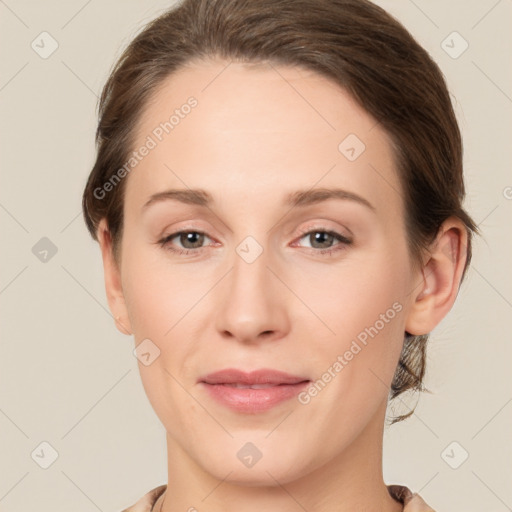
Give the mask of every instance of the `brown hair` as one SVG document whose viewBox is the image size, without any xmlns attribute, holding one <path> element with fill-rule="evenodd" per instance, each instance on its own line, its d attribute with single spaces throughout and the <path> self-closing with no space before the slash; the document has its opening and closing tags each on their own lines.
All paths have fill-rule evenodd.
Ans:
<svg viewBox="0 0 512 512">
<path fill-rule="evenodd" d="M 113 69 L 102 91 L 98 110 L 99 120 L 96 134 L 97 158 L 84 190 L 82 205 L 86 224 L 95 240 L 99 220 L 106 217 L 113 244 L 114 254 L 120 262 L 125 179 L 101 199 L 94 192 L 103 186 L 124 164 L 133 148 L 135 127 L 150 98 L 166 78 L 192 60 L 214 57 L 240 62 L 300 66 L 332 79 L 351 94 L 358 103 L 380 123 L 393 142 L 406 213 L 406 225 L 410 252 L 414 262 L 420 261 L 422 251 L 434 240 L 443 221 L 452 215 L 461 219 L 468 231 L 467 260 L 463 276 L 471 259 L 471 234 L 479 231 L 462 205 L 465 196 L 461 136 L 442 72 L 428 54 L 396 19 L 368 0 L 185 0 L 149 23 L 128 46 Z M 390 400 L 408 390 L 426 391 L 422 383 L 425 372 L 427 335 L 415 336 L 405 333 L 404 345 L 391 387 Z M 391 423 L 405 419 L 411 412 L 396 418 Z"/>
</svg>

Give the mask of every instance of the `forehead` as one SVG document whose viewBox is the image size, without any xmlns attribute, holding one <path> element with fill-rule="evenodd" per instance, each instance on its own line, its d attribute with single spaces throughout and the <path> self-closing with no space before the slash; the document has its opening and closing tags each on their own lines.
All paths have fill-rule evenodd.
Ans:
<svg viewBox="0 0 512 512">
<path fill-rule="evenodd" d="M 323 187 L 342 186 L 367 197 L 374 204 L 386 204 L 389 209 L 395 204 L 395 214 L 401 209 L 400 189 L 390 139 L 375 119 L 359 106 L 347 92 L 331 80 L 310 70 L 267 63 L 247 64 L 218 60 L 191 62 L 162 82 L 147 104 L 136 130 L 135 151 L 151 139 L 153 147 L 130 174 L 127 187 L 126 201 L 140 206 L 148 196 L 165 188 L 202 188 L 229 199 L 229 190 L 237 197 L 264 194 L 280 195 L 298 188 L 311 187 L 316 183 Z"/>
<path fill-rule="evenodd" d="M 216 130 L 281 131 L 285 134 L 291 132 L 316 132 L 323 135 L 348 127 L 362 134 L 378 124 L 364 109 L 360 108 L 349 94 L 330 79 L 311 70 L 295 66 L 281 66 L 271 63 L 239 63 L 216 59 L 192 61 L 165 79 L 155 90 L 141 117 L 137 131 L 139 140 L 153 129 L 155 122 L 167 119 L 191 97 L 196 98 L 200 107 L 194 113 L 200 112 L 201 125 L 210 130 L 214 122 Z M 300 127 L 293 124 L 297 121 L 301 121 Z"/>
</svg>

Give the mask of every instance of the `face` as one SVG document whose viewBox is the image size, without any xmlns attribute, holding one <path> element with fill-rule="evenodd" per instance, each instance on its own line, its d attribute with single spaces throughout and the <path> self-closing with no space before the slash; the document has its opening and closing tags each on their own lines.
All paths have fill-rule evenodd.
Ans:
<svg viewBox="0 0 512 512">
<path fill-rule="evenodd" d="M 136 148 L 149 147 L 127 178 L 120 273 L 126 319 L 137 345 L 143 341 L 150 354 L 139 366 L 144 390 L 168 433 L 168 441 L 177 457 L 185 452 L 192 462 L 221 480 L 231 470 L 230 480 L 254 485 L 272 481 L 270 474 L 284 484 L 342 455 L 371 426 L 382 422 L 389 389 L 400 354 L 412 292 L 417 282 L 407 248 L 403 203 L 390 141 L 377 122 L 355 103 L 348 94 L 326 78 L 299 68 L 242 65 L 218 60 L 192 63 L 169 78 L 157 92 L 137 128 Z M 171 128 L 164 124 L 174 112 Z"/>
</svg>

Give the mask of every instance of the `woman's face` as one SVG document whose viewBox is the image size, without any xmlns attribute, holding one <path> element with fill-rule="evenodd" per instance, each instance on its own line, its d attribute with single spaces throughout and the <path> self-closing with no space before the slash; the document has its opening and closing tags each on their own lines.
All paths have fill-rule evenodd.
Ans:
<svg viewBox="0 0 512 512">
<path fill-rule="evenodd" d="M 219 478 L 254 484 L 295 479 L 340 456 L 370 432 L 375 442 L 382 425 L 389 389 L 401 351 L 407 317 L 419 281 L 408 255 L 402 196 L 390 142 L 380 125 L 354 102 L 349 95 L 327 79 L 299 68 L 261 66 L 253 68 L 220 60 L 191 64 L 168 79 L 145 111 L 137 132 L 138 163 L 127 176 L 122 247 L 121 280 L 126 310 L 123 318 L 141 347 L 139 367 L 146 394 L 167 431 L 169 448 L 177 458 L 187 453 L 193 463 Z M 272 369 L 293 376 L 290 380 L 272 373 L 208 375 L 227 369 L 246 373 Z M 173 190 L 183 191 L 181 195 L 164 193 Z M 197 192 L 208 193 L 209 203 Z"/>
</svg>

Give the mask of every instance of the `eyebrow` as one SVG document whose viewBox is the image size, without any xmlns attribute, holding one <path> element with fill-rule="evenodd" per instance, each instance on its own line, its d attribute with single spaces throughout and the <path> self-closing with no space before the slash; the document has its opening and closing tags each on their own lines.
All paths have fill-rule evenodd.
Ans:
<svg viewBox="0 0 512 512">
<path fill-rule="evenodd" d="M 291 207 L 304 207 L 322 202 L 331 199 L 346 200 L 355 202 L 364 206 L 375 212 L 375 207 L 366 199 L 353 192 L 338 188 L 333 189 L 323 188 L 315 188 L 317 189 L 299 190 L 286 195 L 283 205 Z M 143 206 L 141 210 L 145 211 L 150 205 L 167 200 L 173 200 L 188 204 L 194 205 L 207 208 L 214 203 L 213 197 L 207 192 L 201 189 L 172 189 L 153 194 Z"/>
</svg>

